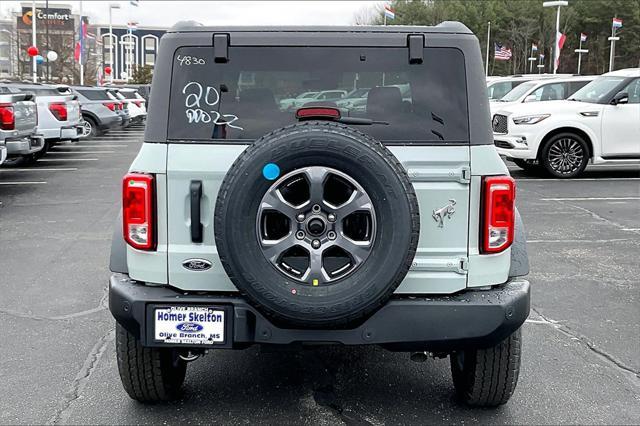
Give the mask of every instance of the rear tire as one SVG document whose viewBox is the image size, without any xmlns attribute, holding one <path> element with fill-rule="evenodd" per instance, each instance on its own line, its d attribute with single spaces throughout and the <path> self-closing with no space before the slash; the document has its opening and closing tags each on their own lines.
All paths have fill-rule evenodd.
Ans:
<svg viewBox="0 0 640 426">
<path fill-rule="evenodd" d="M 84 137 L 91 138 L 96 137 L 102 134 L 97 125 L 97 124 L 93 118 L 87 116 L 82 118 L 84 118 L 83 133 Z"/>
<path fill-rule="evenodd" d="M 459 397 L 469 406 L 492 407 L 504 404 L 509 400 L 515 389 L 518 379 L 521 361 L 521 330 L 519 329 L 495 346 L 485 349 L 473 349 L 452 353 L 450 357 L 451 368 L 454 386 Z"/>
<path fill-rule="evenodd" d="M 174 400 L 180 395 L 180 390 L 185 378 L 187 363 L 178 357 L 177 351 L 167 348 L 153 348 L 143 347 L 135 336 L 130 333 L 119 324 L 116 325 L 116 349 L 118 369 L 124 389 L 132 399 L 142 402 L 150 402 Z"/>
</svg>

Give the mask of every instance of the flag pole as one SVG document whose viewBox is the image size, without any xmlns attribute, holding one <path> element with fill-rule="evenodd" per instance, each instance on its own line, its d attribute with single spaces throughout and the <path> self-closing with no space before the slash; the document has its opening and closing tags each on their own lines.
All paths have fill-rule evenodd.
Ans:
<svg viewBox="0 0 640 426">
<path fill-rule="evenodd" d="M 32 45 L 37 47 L 36 30 L 36 4 L 34 0 L 32 2 Z M 37 60 L 35 54 L 32 59 L 32 64 L 33 82 L 37 84 Z"/>
<path fill-rule="evenodd" d="M 613 24 L 613 21 L 612 23 L 612 34 L 610 38 L 609 36 L 609 39 L 611 43 L 610 50 L 609 71 L 610 72 L 612 72 L 614 68 L 615 45 L 615 41 L 620 38 L 616 36 L 616 28 Z M 614 19 L 618 17 L 616 15 Z"/>
<path fill-rule="evenodd" d="M 490 37 L 491 21 L 488 21 L 487 41 L 486 46 L 486 52 L 485 71 L 485 75 L 488 76 L 489 70 L 489 55 Z"/>
<path fill-rule="evenodd" d="M 79 56 L 80 76 L 80 86 L 84 85 L 84 70 L 83 55 L 84 45 L 83 47 L 84 41 L 84 28 L 83 15 L 82 0 L 80 0 L 79 4 L 80 14 L 80 52 Z"/>
<path fill-rule="evenodd" d="M 580 75 L 581 65 L 582 45 L 582 32 L 580 35 L 579 49 L 578 60 L 578 64 L 577 71 L 578 75 Z"/>
</svg>

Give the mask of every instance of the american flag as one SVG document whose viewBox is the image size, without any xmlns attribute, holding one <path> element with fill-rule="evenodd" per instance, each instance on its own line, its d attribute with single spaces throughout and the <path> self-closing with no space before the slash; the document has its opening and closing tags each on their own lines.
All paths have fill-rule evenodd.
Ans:
<svg viewBox="0 0 640 426">
<path fill-rule="evenodd" d="M 582 42 L 586 42 L 587 40 L 587 34 L 583 33 L 581 33 L 580 36 L 580 41 Z"/>
<path fill-rule="evenodd" d="M 507 48 L 498 43 L 494 43 L 495 48 L 494 57 L 495 60 L 510 60 L 512 56 L 512 52 L 511 49 L 507 49 Z"/>
</svg>

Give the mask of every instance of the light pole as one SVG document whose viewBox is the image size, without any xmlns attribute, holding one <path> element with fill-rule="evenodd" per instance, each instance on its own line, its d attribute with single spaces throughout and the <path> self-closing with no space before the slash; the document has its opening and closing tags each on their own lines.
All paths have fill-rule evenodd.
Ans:
<svg viewBox="0 0 640 426">
<path fill-rule="evenodd" d="M 491 21 L 488 21 L 487 39 L 486 48 L 485 72 L 486 76 L 488 76 L 489 64 L 489 49 L 490 43 L 491 25 Z"/>
<path fill-rule="evenodd" d="M 568 0 L 558 0 L 556 1 L 547 1 L 543 2 L 543 7 L 557 7 L 556 22 L 556 29 L 555 40 L 554 55 L 553 74 L 557 74 L 558 63 L 560 51 L 558 44 L 559 44 L 559 38 L 560 8 L 563 6 L 568 6 Z"/>
<path fill-rule="evenodd" d="M 36 26 L 36 4 L 34 0 L 32 2 L 32 45 L 37 47 Z M 35 54 L 32 59 L 32 64 L 33 82 L 37 84 L 37 60 Z"/>
<path fill-rule="evenodd" d="M 111 68 L 111 72 L 109 75 L 110 83 L 113 84 L 113 74 L 115 73 L 114 64 L 114 52 L 113 50 L 114 38 L 112 26 L 112 9 L 120 9 L 120 5 L 116 3 L 109 3 L 109 37 L 110 43 L 109 41 L 110 58 L 109 65 Z"/>
</svg>

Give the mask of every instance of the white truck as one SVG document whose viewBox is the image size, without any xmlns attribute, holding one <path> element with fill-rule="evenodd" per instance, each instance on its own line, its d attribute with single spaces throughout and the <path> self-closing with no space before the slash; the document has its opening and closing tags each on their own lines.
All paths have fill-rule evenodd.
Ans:
<svg viewBox="0 0 640 426">
<path fill-rule="evenodd" d="M 14 160 L 19 160 L 23 158 L 28 157 L 41 150 L 44 144 L 44 140 L 41 135 L 37 134 L 36 128 L 37 124 L 37 108 L 32 95 L 23 93 L 10 93 L 6 90 L 0 87 L 0 164 L 4 163 L 7 159 Z"/>
<path fill-rule="evenodd" d="M 26 83 L 13 83 L 4 85 L 11 93 L 25 93 L 33 95 L 38 108 L 37 133 L 43 136 L 44 142 L 43 148 L 34 154 L 31 159 L 36 160 L 45 154 L 51 146 L 62 141 L 77 141 L 82 135 L 82 130 L 80 106 L 76 96 L 72 94 L 63 94 L 55 87 L 42 84 Z"/>
</svg>

